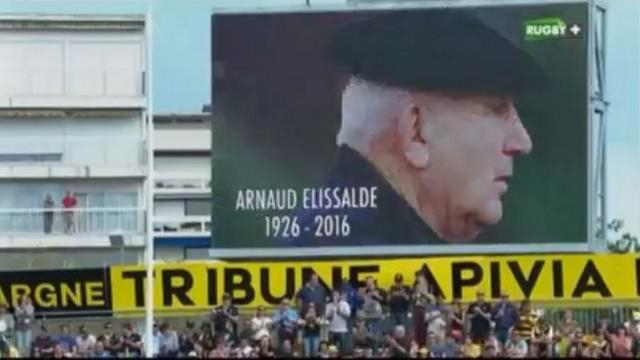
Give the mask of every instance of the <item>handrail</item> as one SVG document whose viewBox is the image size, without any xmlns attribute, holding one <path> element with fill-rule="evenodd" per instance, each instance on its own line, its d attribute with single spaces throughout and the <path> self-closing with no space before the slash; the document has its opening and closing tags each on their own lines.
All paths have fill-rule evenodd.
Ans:
<svg viewBox="0 0 640 360">
<path fill-rule="evenodd" d="M 209 234 L 210 232 L 211 220 L 211 216 L 185 216 L 183 217 L 154 217 L 153 225 L 154 229 L 153 230 L 154 234 L 173 234 L 171 235 L 188 233 Z M 183 224 L 193 224 L 193 223 L 197 224 L 195 227 L 183 228 Z M 166 230 L 165 227 L 175 227 L 175 230 Z"/>
<path fill-rule="evenodd" d="M 0 208 L 0 214 L 29 214 L 51 212 L 55 213 L 74 212 L 78 213 L 89 212 L 130 212 L 145 211 L 145 209 L 133 207 L 103 207 L 87 208 L 75 207 L 73 208 L 14 208 L 12 209 Z"/>
<path fill-rule="evenodd" d="M 168 191 L 185 190 L 211 190 L 211 179 L 208 177 L 189 174 L 184 175 L 172 174 L 157 174 L 156 176 L 154 185 L 156 189 L 160 191 L 164 190 Z"/>
</svg>

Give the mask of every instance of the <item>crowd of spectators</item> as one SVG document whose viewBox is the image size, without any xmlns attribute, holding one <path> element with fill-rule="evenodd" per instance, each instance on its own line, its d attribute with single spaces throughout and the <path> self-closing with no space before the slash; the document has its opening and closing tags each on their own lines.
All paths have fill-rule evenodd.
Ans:
<svg viewBox="0 0 640 360">
<path fill-rule="evenodd" d="M 458 300 L 447 303 L 430 287 L 423 274 L 418 273 L 412 286 L 406 285 L 401 275 L 395 276 L 395 283 L 388 289 L 379 288 L 375 279 L 370 276 L 362 288 L 356 289 L 346 281 L 330 293 L 314 274 L 292 300 L 285 297 L 273 312 L 259 306 L 253 316 L 242 316 L 227 293 L 223 298 L 223 304 L 212 311 L 210 317 L 197 326 L 191 320 L 177 330 L 168 323 L 155 323 L 153 331 L 153 357 L 224 358 L 290 358 L 305 357 L 328 358 L 348 357 L 383 358 L 393 357 L 412 358 L 494 358 L 498 357 L 515 358 L 640 357 L 640 313 L 635 312 L 629 320 L 617 325 L 606 318 L 600 319 L 594 329 L 585 329 L 574 318 L 571 309 L 564 310 L 561 319 L 552 324 L 526 300 L 516 305 L 505 292 L 496 303 L 486 302 L 483 291 L 478 291 L 476 301 L 464 305 Z M 37 336 L 32 339 L 30 331 L 33 321 L 33 307 L 25 296 L 13 314 L 8 313 L 6 305 L 0 305 L 0 358 L 18 354 L 40 358 L 88 357 L 92 358 L 139 357 L 144 355 L 143 339 L 128 322 L 116 330 L 110 321 L 105 324 L 101 334 L 92 334 L 81 324 L 73 336 L 69 325 L 62 325 L 55 336 L 51 336 L 46 326 L 39 326 Z"/>
</svg>

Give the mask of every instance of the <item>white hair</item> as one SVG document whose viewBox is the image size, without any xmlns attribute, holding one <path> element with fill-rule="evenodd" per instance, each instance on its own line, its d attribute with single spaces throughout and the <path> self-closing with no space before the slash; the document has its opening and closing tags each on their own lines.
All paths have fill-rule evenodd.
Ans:
<svg viewBox="0 0 640 360">
<path fill-rule="evenodd" d="M 393 125 L 394 116 L 400 112 L 407 93 L 400 89 L 375 83 L 352 76 L 342 95 L 342 123 L 336 139 L 339 146 L 345 144 L 362 151 L 368 151 L 370 146 L 376 139 Z"/>
</svg>

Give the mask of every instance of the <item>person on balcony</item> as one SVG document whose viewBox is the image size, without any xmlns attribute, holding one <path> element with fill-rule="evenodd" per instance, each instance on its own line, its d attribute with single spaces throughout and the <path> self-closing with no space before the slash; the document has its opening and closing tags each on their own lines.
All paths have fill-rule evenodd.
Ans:
<svg viewBox="0 0 640 360">
<path fill-rule="evenodd" d="M 63 206 L 64 210 L 63 214 L 64 222 L 64 230 L 65 234 L 70 234 L 75 231 L 74 218 L 73 212 L 77 204 L 77 200 L 74 193 L 68 190 L 62 201 Z"/>
<path fill-rule="evenodd" d="M 43 203 L 44 213 L 44 230 L 45 234 L 50 234 L 52 229 L 53 219 L 54 216 L 53 209 L 55 205 L 54 201 L 51 195 L 47 194 L 45 199 Z"/>
</svg>

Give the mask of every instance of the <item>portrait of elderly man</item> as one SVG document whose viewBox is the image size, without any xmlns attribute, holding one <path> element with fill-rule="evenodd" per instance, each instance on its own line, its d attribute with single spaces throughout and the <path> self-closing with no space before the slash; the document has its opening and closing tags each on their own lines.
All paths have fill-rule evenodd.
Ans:
<svg viewBox="0 0 640 360">
<path fill-rule="evenodd" d="M 376 207 L 308 210 L 302 216 L 302 226 L 312 225 L 316 215 L 347 214 L 350 227 L 350 236 L 316 237 L 308 233 L 289 241 L 298 246 L 324 246 L 471 243 L 485 228 L 498 224 L 503 216 L 502 198 L 508 193 L 510 178 L 518 175 L 514 171 L 514 161 L 519 156 L 529 154 L 534 145 L 513 101 L 517 95 L 533 90 L 539 90 L 544 83 L 542 70 L 529 54 L 469 13 L 462 10 L 444 9 L 423 11 L 401 11 L 379 15 L 339 28 L 331 43 L 331 59 L 349 75 L 341 97 L 341 122 L 336 140 L 338 148 L 336 162 L 326 187 L 376 187 Z"/>
</svg>

